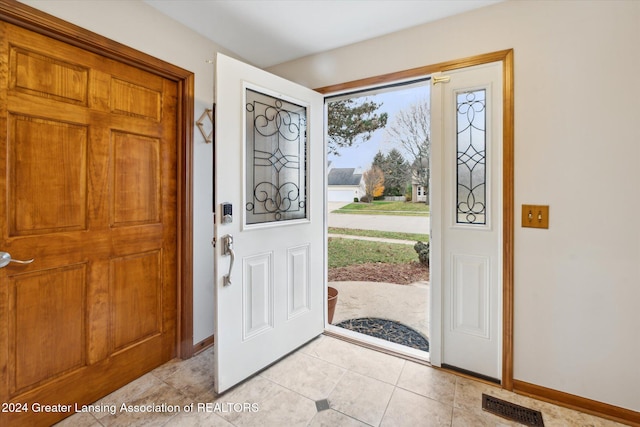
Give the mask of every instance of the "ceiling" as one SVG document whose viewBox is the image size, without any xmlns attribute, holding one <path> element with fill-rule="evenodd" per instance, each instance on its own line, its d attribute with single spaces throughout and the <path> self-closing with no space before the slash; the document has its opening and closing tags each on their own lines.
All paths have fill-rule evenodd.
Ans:
<svg viewBox="0 0 640 427">
<path fill-rule="evenodd" d="M 146 3 L 255 65 L 263 68 L 302 57 L 347 45 L 499 2 L 504 0 L 144 0 Z"/>
</svg>

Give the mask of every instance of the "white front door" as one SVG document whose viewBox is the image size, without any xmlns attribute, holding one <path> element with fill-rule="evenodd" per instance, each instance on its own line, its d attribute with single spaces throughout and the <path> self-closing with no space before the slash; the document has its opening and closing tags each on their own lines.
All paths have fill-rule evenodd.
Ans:
<svg viewBox="0 0 640 427">
<path fill-rule="evenodd" d="M 323 97 L 318 93 L 243 63 L 219 54 L 216 68 L 215 207 L 216 211 L 215 286 L 215 389 L 219 394 L 274 362 L 320 334 L 324 327 L 324 291 L 323 198 L 324 190 Z M 225 253 L 229 235 L 232 239 L 232 252 Z M 228 212 L 223 212 L 222 203 L 228 203 Z"/>
<path fill-rule="evenodd" d="M 451 79 L 447 82 L 435 83 L 432 92 L 432 224 L 432 348 L 432 363 L 465 371 L 500 381 L 502 369 L 502 150 L 502 62 L 497 62 L 434 75 L 435 80 L 446 75 Z"/>
</svg>

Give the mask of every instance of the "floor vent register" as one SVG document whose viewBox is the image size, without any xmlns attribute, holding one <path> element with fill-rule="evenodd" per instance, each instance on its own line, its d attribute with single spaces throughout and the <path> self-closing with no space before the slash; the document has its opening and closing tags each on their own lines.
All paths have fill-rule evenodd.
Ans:
<svg viewBox="0 0 640 427">
<path fill-rule="evenodd" d="M 536 427 L 544 427 L 542 415 L 540 411 L 530 409 L 501 399 L 489 395 L 483 394 L 482 397 L 482 409 L 486 411 L 499 416 L 519 423 L 527 426 Z"/>
</svg>

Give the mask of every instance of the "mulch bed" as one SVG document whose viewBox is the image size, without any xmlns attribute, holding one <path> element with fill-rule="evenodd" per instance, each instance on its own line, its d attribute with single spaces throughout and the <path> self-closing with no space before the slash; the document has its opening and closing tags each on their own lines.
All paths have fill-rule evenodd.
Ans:
<svg viewBox="0 0 640 427">
<path fill-rule="evenodd" d="M 328 279 L 330 282 L 335 281 L 359 281 L 382 282 L 401 284 L 409 284 L 421 281 L 429 281 L 429 268 L 417 262 L 403 264 L 373 263 L 360 264 L 344 267 L 330 268 L 328 271 Z"/>
</svg>

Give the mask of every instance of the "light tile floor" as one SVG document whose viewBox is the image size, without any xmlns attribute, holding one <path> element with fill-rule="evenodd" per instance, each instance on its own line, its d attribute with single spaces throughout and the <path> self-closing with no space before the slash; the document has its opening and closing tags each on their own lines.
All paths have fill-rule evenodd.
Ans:
<svg viewBox="0 0 640 427">
<path fill-rule="evenodd" d="M 63 426 L 244 426 L 289 427 L 294 426 L 331 427 L 396 426 L 401 427 L 456 426 L 510 426 L 519 425 L 481 411 L 481 394 L 485 393 L 541 411 L 546 427 L 567 426 L 601 427 L 623 425 L 606 420 L 514 394 L 498 388 L 325 336 L 321 336 L 288 357 L 223 395 L 217 396 L 213 390 L 213 350 L 209 349 L 187 361 L 174 360 L 143 376 L 94 404 L 103 408 L 101 412 L 75 414 L 57 425 Z M 123 403 L 139 409 L 150 404 L 176 406 L 180 410 L 150 413 L 120 411 Z M 328 399 L 329 409 L 318 411 L 316 401 Z M 193 412 L 184 411 L 192 405 Z"/>
</svg>

